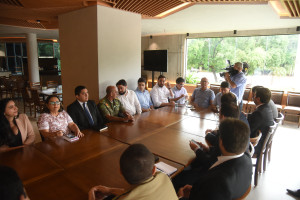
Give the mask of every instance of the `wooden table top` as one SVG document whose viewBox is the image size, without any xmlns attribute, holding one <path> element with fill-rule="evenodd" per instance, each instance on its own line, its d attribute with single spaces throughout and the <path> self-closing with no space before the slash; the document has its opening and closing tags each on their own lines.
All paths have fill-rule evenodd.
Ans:
<svg viewBox="0 0 300 200">
<path fill-rule="evenodd" d="M 184 106 L 174 107 L 176 106 L 168 106 L 161 108 L 158 110 L 170 113 L 174 113 L 186 116 L 198 117 L 199 118 L 212 120 L 219 121 L 219 114 L 217 113 L 212 112 L 210 109 L 193 109 L 187 108 Z"/>
<path fill-rule="evenodd" d="M 56 173 L 63 170 L 60 166 L 32 146 L 25 146 L 27 147 L 15 149 L 11 151 L 0 153 L 0 164 L 12 167 L 16 170 L 19 176 L 25 185 L 28 183 L 35 181 Z"/>
<path fill-rule="evenodd" d="M 172 128 L 166 128 L 161 130 L 156 133 L 149 136 L 140 140 L 135 141 L 135 143 L 141 143 L 148 147 L 150 151 L 162 157 L 186 166 L 191 163 L 191 162 L 195 157 L 195 153 L 190 149 L 189 142 L 192 139 L 205 143 L 205 138 L 183 132 Z"/>
<path fill-rule="evenodd" d="M 219 124 L 217 121 L 210 120 L 198 118 L 196 117 L 191 117 L 184 119 L 170 126 L 169 127 L 169 128 L 173 128 L 177 130 L 192 134 L 199 136 L 205 137 L 205 132 L 207 129 L 211 129 L 213 130 L 217 128 Z"/>
<path fill-rule="evenodd" d="M 100 132 L 92 130 L 83 130 L 85 136 L 76 142 L 71 143 L 61 138 L 57 138 L 39 143 L 32 146 L 25 147 L 2 153 L 0 153 L 0 164 L 11 166 L 17 171 L 27 190 L 29 196 L 31 200 L 65 199 L 76 200 L 88 198 L 88 192 L 90 188 L 96 185 L 103 185 L 107 186 L 128 188 L 129 186 L 120 173 L 119 168 L 119 159 L 121 154 L 129 144 L 137 143 L 141 143 L 147 146 L 152 152 L 160 157 L 160 160 L 178 169 L 177 174 L 195 158 L 195 153 L 189 148 L 189 140 L 194 139 L 194 140 L 204 142 L 204 132 L 207 128 L 214 129 L 217 123 L 214 119 L 209 121 L 205 116 L 215 116 L 207 111 L 198 112 L 198 116 L 181 114 L 180 108 L 167 107 L 136 115 L 134 123 L 121 123 L 117 122 L 109 123 L 106 131 Z"/>
<path fill-rule="evenodd" d="M 57 138 L 52 140 L 48 140 L 34 145 L 36 148 L 53 160 L 65 168 L 67 168 L 84 161 L 94 157 L 119 146 L 123 144 L 119 142 L 101 134 L 98 132 L 91 130 L 85 130 L 82 132 L 86 135 L 77 141 L 71 143 L 67 141 L 62 138 Z"/>
</svg>

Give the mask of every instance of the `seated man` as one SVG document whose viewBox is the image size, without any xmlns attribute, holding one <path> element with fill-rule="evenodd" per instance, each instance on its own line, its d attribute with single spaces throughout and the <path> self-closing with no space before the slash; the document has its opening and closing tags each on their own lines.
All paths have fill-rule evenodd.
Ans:
<svg viewBox="0 0 300 200">
<path fill-rule="evenodd" d="M 187 167 L 178 175 L 173 179 L 173 183 L 176 191 L 183 186 L 187 184 L 192 184 L 196 182 L 199 178 L 203 172 L 205 172 L 217 161 L 217 157 L 221 155 L 221 152 L 219 146 L 219 130 L 207 129 L 205 139 L 208 146 L 198 141 L 198 145 L 192 142 L 189 143 L 190 147 L 196 154 L 196 158 L 192 161 L 191 165 Z M 220 110 L 219 115 L 219 120 L 220 122 L 228 118 L 233 118 L 238 119 L 239 114 L 239 110 L 237 105 L 233 103 L 223 103 Z"/>
<path fill-rule="evenodd" d="M 278 119 L 278 111 L 276 106 L 273 100 L 271 98 L 268 104 L 270 108 L 272 110 L 273 116 L 274 121 L 277 117 Z M 257 88 L 263 88 L 263 86 L 254 86 L 252 89 L 252 94 L 253 94 L 255 93 Z"/>
<path fill-rule="evenodd" d="M 170 100 L 173 101 L 179 104 L 185 104 L 186 100 L 188 99 L 188 95 L 186 89 L 184 87 L 185 80 L 181 77 L 180 77 L 176 79 L 176 83 L 175 87 L 172 88 L 172 91 L 174 95 L 174 98 Z"/>
<path fill-rule="evenodd" d="M 214 101 L 213 99 L 212 107 L 211 107 L 214 112 L 218 112 L 218 111 L 221 106 L 221 99 L 222 95 L 229 93 L 231 93 L 230 90 L 229 83 L 225 81 L 221 83 L 220 88 L 220 92 L 216 94 Z M 233 93 L 232 93 L 232 94 L 236 95 Z"/>
<path fill-rule="evenodd" d="M 154 106 L 157 108 L 165 106 L 173 106 L 175 105 L 174 101 L 170 101 L 169 103 L 169 98 L 173 98 L 173 93 L 170 86 L 169 82 L 166 83 L 167 87 L 165 85 L 166 77 L 162 75 L 161 74 L 158 78 L 158 82 L 157 83 L 152 89 L 150 93 Z"/>
<path fill-rule="evenodd" d="M 106 96 L 102 99 L 100 101 L 98 105 L 99 110 L 108 121 L 119 121 L 126 122 L 133 121 L 133 117 L 128 113 L 127 113 L 123 107 L 122 103 L 117 99 L 117 96 L 118 92 L 116 87 L 114 86 L 108 86 L 106 89 Z"/>
<path fill-rule="evenodd" d="M 116 84 L 119 93 L 117 97 L 121 102 L 126 112 L 133 116 L 133 115 L 137 114 L 141 114 L 142 112 L 141 106 L 136 95 L 134 91 L 130 90 L 127 89 L 127 83 L 124 79 L 120 79 Z"/>
<path fill-rule="evenodd" d="M 3 200 L 29 200 L 24 187 L 23 186 L 22 182 L 17 173 L 13 168 L 6 166 L 0 166 L 0 199 Z"/>
<path fill-rule="evenodd" d="M 209 85 L 208 79 L 204 77 L 204 78 L 201 79 L 201 86 L 200 88 L 196 88 L 193 93 L 192 96 L 191 100 L 191 104 L 196 108 L 207 108 L 212 105 L 213 101 L 215 97 L 215 96 L 214 92 L 210 89 L 208 89 L 208 83 Z"/>
<path fill-rule="evenodd" d="M 235 94 L 231 92 L 227 93 L 221 96 L 221 104 L 226 103 L 232 103 L 237 104 L 237 98 Z M 245 113 L 244 113 L 240 111 L 239 110 L 240 115 L 239 113 L 239 119 L 245 123 L 246 123 L 249 128 L 249 124 L 246 116 Z"/>
<path fill-rule="evenodd" d="M 259 142 L 255 148 L 255 153 L 257 153 L 258 154 L 261 150 L 263 143 L 268 131 L 270 126 L 274 124 L 272 111 L 268 104 L 270 100 L 271 96 L 271 91 L 267 88 L 257 88 L 253 94 L 253 100 L 256 106 L 256 110 L 252 113 L 250 115 L 249 113 L 247 118 L 250 126 L 250 133 L 251 131 L 250 137 L 252 138 L 257 136 L 259 129 L 262 133 L 262 136 Z"/>
<path fill-rule="evenodd" d="M 104 122 L 104 120 L 101 115 L 94 101 L 90 100 L 89 99 L 89 94 L 87 88 L 84 86 L 77 86 L 75 89 L 75 94 L 76 100 L 71 104 L 67 107 L 67 111 L 75 124 L 77 124 L 80 130 L 89 129 L 99 130 L 100 129 L 104 127 L 105 127 Z"/>
<path fill-rule="evenodd" d="M 252 162 L 249 154 L 245 153 L 249 139 L 249 129 L 244 123 L 237 119 L 224 119 L 219 126 L 220 136 L 219 144 L 222 155 L 218 157 L 216 162 L 212 165 L 208 171 L 201 176 L 197 182 L 192 185 L 186 185 L 179 189 L 178 195 L 180 199 L 188 199 L 192 200 L 197 199 L 215 199 L 230 200 L 240 198 L 247 190 L 251 186 L 252 170 Z"/>
<path fill-rule="evenodd" d="M 153 109 L 153 103 L 152 103 L 149 91 L 145 89 L 146 84 L 146 80 L 143 78 L 139 78 L 138 81 L 138 86 L 136 90 L 135 91 L 136 94 L 141 106 L 142 112 L 147 112 Z"/>
<path fill-rule="evenodd" d="M 122 174 L 125 179 L 132 187 L 127 192 L 122 189 L 114 188 L 110 188 L 103 186 L 96 186 L 92 188 L 89 192 L 89 200 L 95 200 L 97 199 L 95 194 L 102 195 L 117 195 L 116 199 L 121 200 L 154 200 L 158 199 L 165 200 L 177 200 L 178 198 L 173 187 L 171 182 L 169 178 L 166 174 L 160 172 L 156 172 L 156 168 L 154 164 L 154 155 L 142 144 L 133 144 L 126 149 L 121 156 L 120 161 L 120 170 Z"/>
</svg>

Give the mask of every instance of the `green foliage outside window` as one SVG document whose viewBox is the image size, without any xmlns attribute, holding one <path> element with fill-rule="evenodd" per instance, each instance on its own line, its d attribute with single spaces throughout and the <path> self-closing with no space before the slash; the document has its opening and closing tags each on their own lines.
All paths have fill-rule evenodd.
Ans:
<svg viewBox="0 0 300 200">
<path fill-rule="evenodd" d="M 276 35 L 274 36 L 264 36 L 242 37 L 212 38 L 206 38 L 188 39 L 187 42 L 188 47 L 187 66 L 187 71 L 186 78 L 188 83 L 194 83 L 196 78 L 195 73 L 200 71 L 213 72 L 216 80 L 217 73 L 225 71 L 221 69 L 227 68 L 226 60 L 230 60 L 232 64 L 239 61 L 248 63 L 250 67 L 248 73 L 250 75 L 255 75 L 257 74 L 262 75 L 285 76 L 293 76 L 298 40 L 299 35 Z"/>
</svg>

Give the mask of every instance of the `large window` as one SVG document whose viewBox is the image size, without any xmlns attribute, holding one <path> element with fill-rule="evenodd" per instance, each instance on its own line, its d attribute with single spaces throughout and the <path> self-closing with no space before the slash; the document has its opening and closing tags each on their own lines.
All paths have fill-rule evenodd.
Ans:
<svg viewBox="0 0 300 200">
<path fill-rule="evenodd" d="M 13 75 L 14 74 L 23 74 L 23 70 L 24 64 L 23 62 L 27 62 L 27 58 L 26 43 L 14 42 L 8 42 L 6 43 L 0 43 L 0 71 L 11 71 Z M 59 43 L 45 42 L 38 42 L 38 54 L 39 58 L 57 58 L 57 63 L 59 72 L 61 70 L 60 63 L 60 48 Z"/>
<path fill-rule="evenodd" d="M 201 77 L 206 76 L 211 83 L 219 83 L 224 80 L 219 74 L 220 72 L 224 72 L 224 68 L 228 67 L 227 60 L 230 60 L 232 64 L 239 61 L 248 63 L 249 69 L 247 72 L 248 79 L 247 83 L 251 86 L 259 84 L 276 89 L 283 89 L 288 85 L 291 86 L 291 83 L 296 80 L 294 76 L 300 76 L 300 74 L 295 73 L 297 50 L 300 57 L 300 51 L 298 45 L 299 35 L 277 35 L 273 36 L 263 36 L 241 37 L 206 38 L 187 39 L 187 62 L 186 77 L 187 83 L 195 83 L 200 81 Z M 284 87 L 284 83 L 288 84 Z"/>
</svg>

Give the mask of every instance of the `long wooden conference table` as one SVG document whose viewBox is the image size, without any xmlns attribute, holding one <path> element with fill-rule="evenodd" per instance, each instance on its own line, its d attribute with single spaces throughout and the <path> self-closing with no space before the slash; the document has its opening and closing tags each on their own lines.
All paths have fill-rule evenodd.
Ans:
<svg viewBox="0 0 300 200">
<path fill-rule="evenodd" d="M 61 138 L 57 138 L 38 143 L 34 145 L 21 148 L 6 152 L 0 153 L 0 164 L 9 166 L 15 169 L 18 173 L 24 185 L 31 200 L 51 200 L 55 199 L 74 200 L 82 200 L 88 198 L 88 192 L 90 188 L 96 185 L 102 185 L 114 187 L 129 188 L 129 185 L 122 176 L 119 169 L 119 159 L 122 153 L 130 144 L 141 143 L 147 146 L 155 155 L 159 156 L 160 160 L 176 168 L 177 172 L 173 176 L 178 173 L 194 159 L 195 155 L 189 146 L 189 141 L 193 139 L 204 143 L 205 129 L 214 129 L 218 124 L 218 116 L 208 110 L 191 110 L 185 107 L 165 107 L 135 116 L 135 121 L 127 123 L 121 122 L 114 122 L 108 123 L 108 130 L 100 132 L 89 130 L 83 130 L 85 136 L 76 142 L 71 143 Z"/>
</svg>

